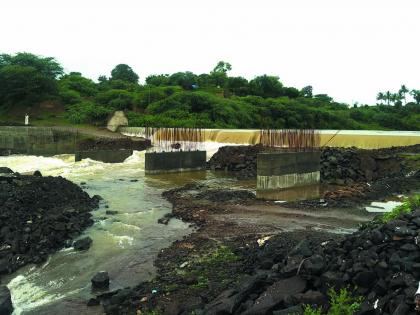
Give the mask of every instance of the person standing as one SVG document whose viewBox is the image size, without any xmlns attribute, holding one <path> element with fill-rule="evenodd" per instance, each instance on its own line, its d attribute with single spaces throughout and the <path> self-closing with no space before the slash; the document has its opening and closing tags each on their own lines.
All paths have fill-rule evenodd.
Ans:
<svg viewBox="0 0 420 315">
<path fill-rule="evenodd" d="M 29 116 L 26 112 L 25 117 L 25 124 L 26 126 L 29 125 Z"/>
</svg>

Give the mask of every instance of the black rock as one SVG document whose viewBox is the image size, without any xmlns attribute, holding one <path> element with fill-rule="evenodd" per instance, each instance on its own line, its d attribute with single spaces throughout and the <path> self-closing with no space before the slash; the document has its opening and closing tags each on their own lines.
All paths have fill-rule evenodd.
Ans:
<svg viewBox="0 0 420 315">
<path fill-rule="evenodd" d="M 11 299 L 11 295 L 9 290 L 6 286 L 2 285 L 0 285 L 0 315 L 8 315 L 12 314 L 13 310 L 13 307 Z"/>
<path fill-rule="evenodd" d="M 100 301 L 98 299 L 94 298 L 90 298 L 87 303 L 87 306 L 96 306 L 100 304 Z"/>
<path fill-rule="evenodd" d="M 73 245 L 74 249 L 79 251 L 84 250 L 88 250 L 90 247 L 93 241 L 92 240 L 90 237 L 87 237 L 80 239 L 74 242 Z"/>
<path fill-rule="evenodd" d="M 302 240 L 295 248 L 294 247 L 290 254 L 290 256 L 296 255 L 300 255 L 304 257 L 308 257 L 312 255 L 313 253 L 310 247 L 310 245 L 309 241 L 305 239 L 306 240 Z"/>
<path fill-rule="evenodd" d="M 106 210 L 106 215 L 115 215 L 119 213 L 118 211 L 110 210 Z"/>
<path fill-rule="evenodd" d="M 357 274 L 356 275 L 353 279 L 354 283 L 358 286 L 364 288 L 368 288 L 374 285 L 375 283 L 376 278 L 376 274 L 374 272 L 370 271 L 364 271 L 366 272 L 361 272 Z"/>
<path fill-rule="evenodd" d="M 36 170 L 33 174 L 33 176 L 42 177 L 42 175 L 40 171 L 38 170 Z"/>
<path fill-rule="evenodd" d="M 272 285 L 264 292 L 257 299 L 252 307 L 243 313 L 245 315 L 262 315 L 267 314 L 274 308 L 283 302 L 285 298 L 291 295 L 302 293 L 306 288 L 307 282 L 298 276 L 295 276 L 290 278 L 281 280 L 276 282 Z"/>
<path fill-rule="evenodd" d="M 109 286 L 109 277 L 108 272 L 104 271 L 100 271 L 102 272 L 98 272 L 91 280 L 93 289 L 107 289 Z"/>
<path fill-rule="evenodd" d="M 289 314 L 298 315 L 303 315 L 304 313 L 303 307 L 300 305 L 296 305 L 298 306 L 293 306 L 286 309 L 275 311 L 274 310 L 273 315 L 291 315 Z"/>
<path fill-rule="evenodd" d="M 9 168 L 5 167 L 0 167 L 0 174 L 11 174 L 15 173 Z"/>
<path fill-rule="evenodd" d="M 306 271 L 310 274 L 316 275 L 320 274 L 325 267 L 325 262 L 323 257 L 319 255 L 315 254 L 307 260 L 303 264 Z"/>
</svg>

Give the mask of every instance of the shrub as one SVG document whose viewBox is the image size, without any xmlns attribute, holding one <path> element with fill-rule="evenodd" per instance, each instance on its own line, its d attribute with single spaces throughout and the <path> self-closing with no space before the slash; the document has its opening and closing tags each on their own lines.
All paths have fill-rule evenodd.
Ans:
<svg viewBox="0 0 420 315">
<path fill-rule="evenodd" d="M 396 207 L 391 211 L 387 213 L 384 214 L 381 219 L 383 223 L 386 223 L 396 218 L 405 213 L 409 213 L 419 208 L 420 206 L 420 194 L 418 194 L 408 198 L 400 205 Z"/>
<path fill-rule="evenodd" d="M 105 123 L 108 116 L 112 111 L 111 109 L 100 106 L 88 101 L 84 101 L 70 106 L 67 112 L 67 117 L 70 122 L 77 124 L 98 122 L 101 123 Z"/>
<path fill-rule="evenodd" d="M 343 288 L 337 292 L 334 288 L 330 288 L 328 292 L 329 301 L 330 307 L 326 315 L 354 315 L 360 308 L 362 297 L 353 297 L 348 288 Z M 322 308 L 316 308 L 316 309 L 309 305 L 305 305 L 304 310 L 304 315 L 322 315 Z"/>
</svg>

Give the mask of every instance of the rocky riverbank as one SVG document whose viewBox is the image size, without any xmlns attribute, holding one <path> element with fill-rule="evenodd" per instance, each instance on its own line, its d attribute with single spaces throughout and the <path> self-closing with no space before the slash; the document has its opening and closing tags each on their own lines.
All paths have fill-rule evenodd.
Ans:
<svg viewBox="0 0 420 315">
<path fill-rule="evenodd" d="M 0 174 L 0 275 L 10 273 L 27 264 L 33 263 L 38 264 L 46 261 L 48 255 L 72 243 L 72 239 L 80 235 L 82 231 L 93 223 L 90 211 L 97 207 L 100 197 L 96 195 L 92 198 L 75 184 L 61 177 L 44 177 L 38 172 L 33 175 L 19 175 L 6 168 L 0 168 Z"/>
<path fill-rule="evenodd" d="M 412 211 L 388 222 L 375 221 L 348 235 L 339 235 L 316 231 L 310 229 L 279 233 L 263 229 L 257 224 L 245 226 L 216 218 L 237 204 L 253 204 L 253 198 L 243 191 L 219 191 L 196 186 L 187 186 L 166 193 L 166 197 L 175 205 L 173 215 L 198 224 L 200 228 L 196 232 L 162 251 L 155 262 L 159 275 L 154 281 L 103 295 L 97 298 L 103 302 L 106 314 L 278 314 L 303 314 L 304 304 L 327 309 L 331 306 L 328 296 L 329 289 L 345 288 L 350 295 L 361 298 L 360 314 L 414 314 L 414 296 L 420 275 L 420 250 L 417 244 L 420 233 L 420 201 L 412 203 Z M 224 198 L 224 204 L 215 202 L 216 198 Z"/>
<path fill-rule="evenodd" d="M 329 217 L 325 210 L 313 219 L 312 224 L 308 218 L 303 218 L 301 225 L 295 227 L 296 231 L 286 231 L 291 228 L 290 217 L 309 215 L 302 212 L 288 212 L 279 206 L 256 199 L 254 194 L 245 190 L 230 190 L 216 189 L 200 184 L 191 184 L 163 193 L 173 206 L 172 212 L 160 221 L 167 224 L 173 216 L 193 224 L 198 228 L 195 232 L 165 249 L 160 253 L 155 262 L 158 275 L 154 281 L 140 284 L 136 287 L 109 293 L 98 297 L 96 301 L 101 301 L 107 314 L 147 314 L 151 312 L 157 314 L 240 314 L 254 305 L 255 301 L 269 287 L 287 275 L 293 275 L 296 270 L 291 269 L 288 258 L 292 254 L 301 252 L 311 256 L 323 242 L 342 239 L 342 236 L 310 227 L 321 223 L 320 227 L 330 224 L 338 228 L 350 219 L 342 215 L 342 222 L 331 223 L 338 214 L 332 213 Z M 230 311 L 213 311 L 213 306 L 226 298 L 226 303 L 232 303 L 229 298 L 235 300 L 241 297 Z M 267 220 L 259 221 L 254 216 L 261 218 L 262 213 L 254 208 L 262 209 Z M 274 223 L 283 222 L 284 229 Z M 357 222 L 353 221 L 348 226 L 357 226 Z M 266 312 L 260 314 L 271 314 L 271 308 Z"/>
</svg>

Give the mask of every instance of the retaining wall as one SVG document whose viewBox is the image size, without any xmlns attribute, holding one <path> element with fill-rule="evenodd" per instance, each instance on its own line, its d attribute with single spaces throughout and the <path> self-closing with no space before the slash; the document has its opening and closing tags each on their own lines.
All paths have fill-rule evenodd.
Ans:
<svg viewBox="0 0 420 315">
<path fill-rule="evenodd" d="M 313 152 L 275 152 L 259 153 L 257 156 L 257 190 L 270 190 L 306 186 L 317 184 L 320 182 L 320 152 L 315 151 Z"/>
<path fill-rule="evenodd" d="M 145 174 L 155 174 L 173 172 L 205 170 L 206 166 L 206 151 L 182 151 L 178 152 L 169 152 L 147 153 L 145 155 Z"/>
<path fill-rule="evenodd" d="M 73 154 L 75 151 L 77 136 L 77 132 L 70 129 L 57 129 L 45 127 L 24 127 L 0 126 L 0 155 L 19 154 L 39 155 L 50 156 L 60 154 Z"/>
</svg>

